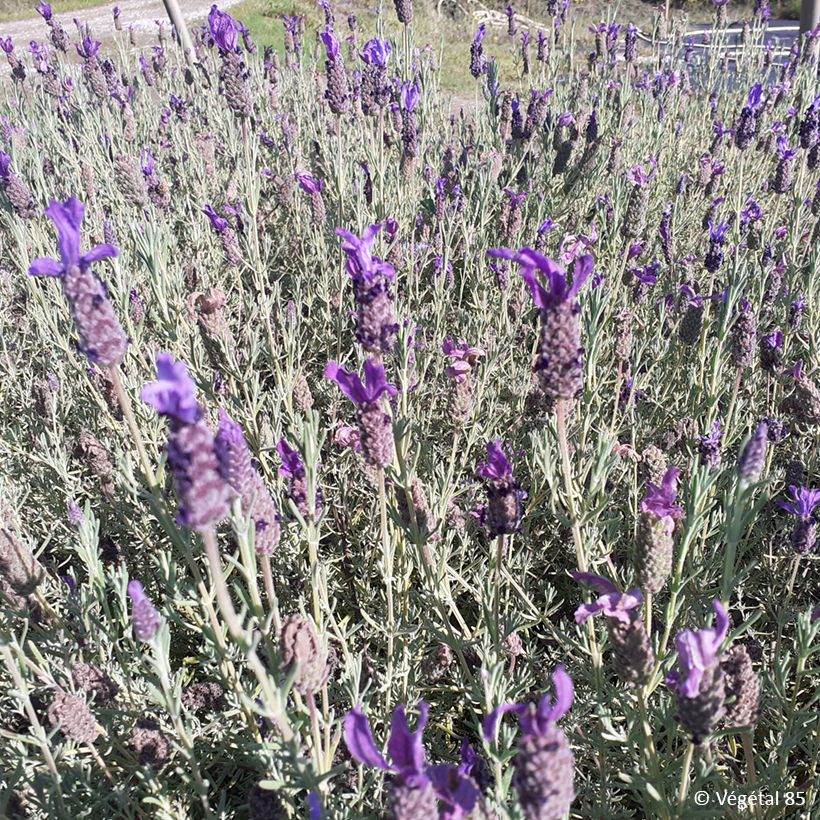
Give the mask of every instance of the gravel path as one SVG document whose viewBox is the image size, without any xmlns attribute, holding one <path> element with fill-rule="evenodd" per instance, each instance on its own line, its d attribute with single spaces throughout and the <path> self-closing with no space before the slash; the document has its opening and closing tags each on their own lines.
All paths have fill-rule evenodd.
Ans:
<svg viewBox="0 0 820 820">
<path fill-rule="evenodd" d="M 103 41 L 114 32 L 112 9 L 117 5 L 121 10 L 121 21 L 125 32 L 132 24 L 141 35 L 140 39 L 146 39 L 156 32 L 155 20 L 163 20 L 169 32 L 170 22 L 161 0 L 115 0 L 102 5 L 74 12 L 54 14 L 74 40 L 76 31 L 73 21 L 74 17 L 89 24 L 94 35 Z M 33 18 L 0 24 L 0 37 L 11 37 L 20 50 L 33 39 L 44 40 L 47 32 L 45 24 L 41 17 L 33 12 Z M 214 0 L 182 0 L 180 4 L 184 18 L 189 22 L 203 19 L 207 15 Z M 224 10 L 238 4 L 239 0 L 219 0 L 218 7 Z"/>
</svg>

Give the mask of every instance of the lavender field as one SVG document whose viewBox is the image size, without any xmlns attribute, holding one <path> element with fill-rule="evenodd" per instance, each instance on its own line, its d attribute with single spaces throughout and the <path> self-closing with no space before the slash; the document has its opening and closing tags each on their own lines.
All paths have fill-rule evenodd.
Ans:
<svg viewBox="0 0 820 820">
<path fill-rule="evenodd" d="M 463 23 L 463 97 L 442 91 L 442 47 L 418 37 L 419 6 L 400 0 L 358 18 L 324 4 L 318 31 L 298 15 L 283 17 L 284 51 L 254 45 L 252 30 L 215 5 L 186 54 L 166 24 L 153 45 L 134 45 L 118 11 L 106 27 L 64 27 L 44 2 L 38 41 L 0 40 L 5 59 L 0 84 L 0 818 L 394 818 L 398 820 L 560 820 L 566 818 L 818 817 L 820 590 L 816 552 L 820 517 L 820 30 L 786 48 L 766 46 L 768 6 L 760 1 L 727 59 L 727 4 L 715 5 L 715 32 L 692 41 L 681 16 L 641 30 L 609 9 L 592 28 L 555 0 Z"/>
</svg>

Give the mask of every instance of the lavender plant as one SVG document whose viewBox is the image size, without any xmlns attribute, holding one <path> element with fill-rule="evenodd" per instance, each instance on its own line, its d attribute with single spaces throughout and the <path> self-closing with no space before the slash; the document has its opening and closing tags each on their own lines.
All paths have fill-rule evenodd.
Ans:
<svg viewBox="0 0 820 820">
<path fill-rule="evenodd" d="M 721 60 L 734 7 L 715 3 L 719 25 L 706 49 L 679 15 L 647 29 L 616 11 L 601 20 L 565 3 L 481 11 L 456 26 L 462 42 L 440 61 L 424 5 L 401 0 L 343 23 L 329 1 L 279 20 L 281 55 L 240 6 L 213 10 L 194 30 L 193 66 L 165 27 L 142 46 L 123 6 L 107 31 L 70 26 L 46 3 L 39 4 L 39 41 L 0 40 L 6 64 L 0 86 L 0 558 L 0 815 L 12 817 L 191 817 L 432 818 L 695 817 L 695 794 L 793 795 L 808 817 L 817 805 L 818 716 L 817 481 L 820 423 L 817 31 L 800 37 L 788 54 L 769 47 L 768 9 L 759 3 L 729 64 Z M 455 54 L 469 99 L 443 90 Z"/>
</svg>

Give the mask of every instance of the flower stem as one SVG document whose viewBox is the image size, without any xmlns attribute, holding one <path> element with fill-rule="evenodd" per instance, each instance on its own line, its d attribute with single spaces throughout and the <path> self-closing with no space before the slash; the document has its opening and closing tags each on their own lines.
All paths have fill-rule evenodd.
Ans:
<svg viewBox="0 0 820 820">
<path fill-rule="evenodd" d="M 155 490 L 157 486 L 157 481 L 145 448 L 130 399 L 124 389 L 118 367 L 111 367 L 108 372 L 114 391 L 130 432 L 138 453 L 144 476 L 151 490 Z"/>
<path fill-rule="evenodd" d="M 502 639 L 501 633 L 500 620 L 501 584 L 501 568 L 503 559 L 504 547 L 504 535 L 502 534 L 497 536 L 496 545 L 494 574 L 493 623 L 498 635 L 499 650 L 500 652 Z"/>
<path fill-rule="evenodd" d="M 679 808 L 683 808 L 687 798 L 690 781 L 690 772 L 694 750 L 694 744 L 689 740 L 683 762 L 679 791 L 678 792 L 678 800 Z"/>
<path fill-rule="evenodd" d="M 202 806 L 204 814 L 208 818 L 214 817 L 208 798 L 209 785 L 202 776 L 194 750 L 194 743 L 181 717 L 178 703 L 173 693 L 170 678 L 170 671 L 169 660 L 158 634 L 152 641 L 152 645 L 154 652 L 155 666 L 160 682 L 165 701 L 165 705 L 174 725 L 177 736 L 181 743 L 181 750 L 190 769 Z"/>
<path fill-rule="evenodd" d="M 276 594 L 271 565 L 271 555 L 261 556 L 261 561 L 264 584 L 269 605 L 273 620 L 273 624 L 277 634 L 281 631 L 281 621 L 278 603 L 278 598 Z"/>
<path fill-rule="evenodd" d="M 577 563 L 580 572 L 588 572 L 588 565 L 576 509 L 575 502 L 566 426 L 567 400 L 559 398 L 556 408 L 556 422 L 559 448 L 561 455 L 567 505 L 576 553 Z"/>
<path fill-rule="evenodd" d="M 387 605 L 387 625 L 388 639 L 385 698 L 386 702 L 386 712 L 390 712 L 391 689 L 392 685 L 395 623 L 393 593 L 393 552 L 388 533 L 385 479 L 385 470 L 381 466 L 378 470 L 378 484 L 381 530 L 384 566 L 384 576 Z"/>
</svg>

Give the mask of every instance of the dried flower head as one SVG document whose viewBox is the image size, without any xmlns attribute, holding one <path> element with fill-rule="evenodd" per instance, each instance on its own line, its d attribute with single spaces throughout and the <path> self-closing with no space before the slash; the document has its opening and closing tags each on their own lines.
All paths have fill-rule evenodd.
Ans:
<svg viewBox="0 0 820 820">
<path fill-rule="evenodd" d="M 318 692 L 324 684 L 329 673 L 327 655 L 318 636 L 312 619 L 299 615 L 291 615 L 283 622 L 280 635 L 280 645 L 284 667 L 289 670 L 296 669 L 294 685 L 301 694 L 312 694 Z"/>
</svg>

